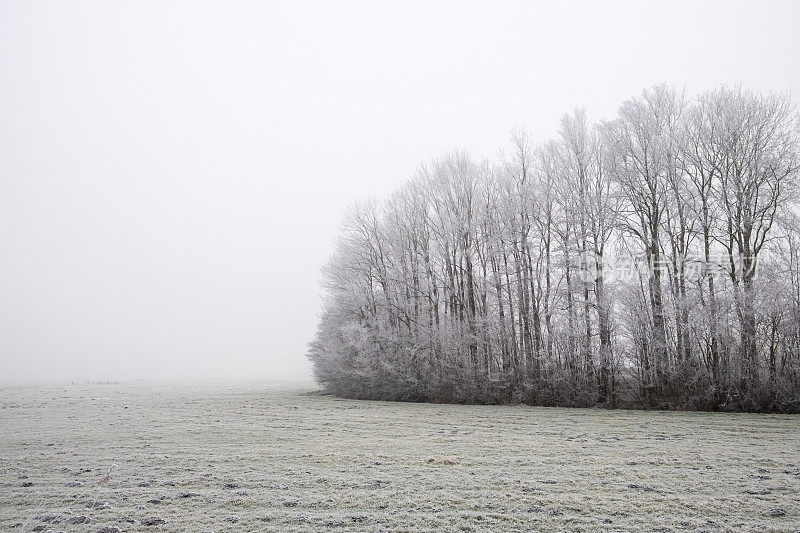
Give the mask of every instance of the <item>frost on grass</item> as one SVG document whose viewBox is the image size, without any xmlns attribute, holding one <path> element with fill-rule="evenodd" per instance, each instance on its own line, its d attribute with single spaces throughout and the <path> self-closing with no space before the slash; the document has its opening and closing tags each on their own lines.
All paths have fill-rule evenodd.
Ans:
<svg viewBox="0 0 800 533">
<path fill-rule="evenodd" d="M 794 416 L 613 411 L 496 406 L 467 406 L 350 401 L 309 394 L 312 385 L 231 384 L 182 386 L 180 385 L 2 386 L 0 398 L 0 531 L 284 531 L 398 531 L 421 530 L 468 531 L 496 530 L 791 531 L 800 528 L 800 417 Z"/>
</svg>

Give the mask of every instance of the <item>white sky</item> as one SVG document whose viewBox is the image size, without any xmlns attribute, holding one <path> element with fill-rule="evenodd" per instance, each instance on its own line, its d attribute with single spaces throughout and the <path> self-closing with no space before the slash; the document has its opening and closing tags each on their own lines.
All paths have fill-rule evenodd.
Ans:
<svg viewBox="0 0 800 533">
<path fill-rule="evenodd" d="M 477 156 L 494 156 L 514 126 L 525 126 L 538 140 L 554 134 L 561 114 L 582 104 L 592 117 L 612 117 L 622 100 L 655 83 L 669 80 L 693 93 L 724 82 L 800 93 L 800 2 L 482 2 L 361 2 L 78 2 L 21 0 L 0 2 L 0 381 L 87 379 L 215 378 L 294 379 L 311 377 L 304 353 L 316 327 L 320 301 L 319 270 L 331 252 L 342 211 L 358 197 L 386 195 L 412 173 L 421 161 L 462 146 Z"/>
</svg>

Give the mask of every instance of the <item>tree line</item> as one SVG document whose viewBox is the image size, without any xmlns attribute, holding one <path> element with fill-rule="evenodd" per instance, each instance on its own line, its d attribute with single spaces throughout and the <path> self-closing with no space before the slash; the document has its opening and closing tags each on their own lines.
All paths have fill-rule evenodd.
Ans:
<svg viewBox="0 0 800 533">
<path fill-rule="evenodd" d="M 325 299 L 318 330 L 308 352 L 318 382 L 334 394 L 352 398 L 469 403 L 527 403 L 537 405 L 788 412 L 800 412 L 800 222 L 797 199 L 799 119 L 790 96 L 725 86 L 691 97 L 667 85 L 658 85 L 624 102 L 613 120 L 590 122 L 581 108 L 562 117 L 557 137 L 537 145 L 524 130 L 512 133 L 509 146 L 497 159 L 476 160 L 464 151 L 455 151 L 420 167 L 417 173 L 384 201 L 359 201 L 345 215 L 337 247 L 324 272 Z"/>
</svg>

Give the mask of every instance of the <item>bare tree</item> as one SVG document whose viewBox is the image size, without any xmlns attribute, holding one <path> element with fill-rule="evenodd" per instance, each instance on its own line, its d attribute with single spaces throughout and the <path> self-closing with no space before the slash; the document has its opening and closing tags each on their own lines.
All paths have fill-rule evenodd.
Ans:
<svg viewBox="0 0 800 533">
<path fill-rule="evenodd" d="M 416 176 L 385 201 L 361 201 L 346 213 L 338 246 L 324 272 L 325 303 L 317 335 L 308 352 L 318 380 L 332 392 L 348 397 L 463 402 L 523 402 L 548 405 L 653 407 L 785 411 L 800 411 L 800 233 L 794 193 L 798 174 L 797 117 L 788 97 L 721 88 L 691 100 L 667 86 L 657 86 L 624 103 L 616 119 L 595 126 L 581 109 L 563 117 L 558 138 L 536 147 L 524 131 L 512 134 L 510 150 L 496 163 L 475 160 L 461 150 L 422 166 Z M 613 261 L 633 253 L 634 277 L 621 277 Z M 754 275 L 757 261 L 769 272 L 770 279 L 762 281 Z M 690 273 L 697 263 L 704 267 L 695 278 Z M 636 254 L 644 256 L 646 268 L 640 269 Z"/>
</svg>

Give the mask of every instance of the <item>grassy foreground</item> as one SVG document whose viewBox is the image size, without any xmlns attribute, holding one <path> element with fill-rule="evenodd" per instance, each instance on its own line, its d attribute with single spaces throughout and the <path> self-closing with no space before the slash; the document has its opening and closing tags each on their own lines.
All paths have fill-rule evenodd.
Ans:
<svg viewBox="0 0 800 533">
<path fill-rule="evenodd" d="M 98 385 L 0 385 L 0 531 L 238 531 L 416 531 L 420 530 L 669 531 L 800 531 L 800 416 L 612 411 L 514 406 L 467 406 L 349 401 L 311 394 L 314 384 L 231 383 L 227 384 L 128 384 Z"/>
</svg>

